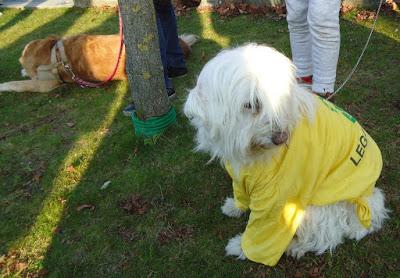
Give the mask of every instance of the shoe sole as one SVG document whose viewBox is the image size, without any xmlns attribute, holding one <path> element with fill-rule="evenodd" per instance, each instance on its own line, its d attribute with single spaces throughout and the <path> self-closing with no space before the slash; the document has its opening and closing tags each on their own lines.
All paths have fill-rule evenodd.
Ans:
<svg viewBox="0 0 400 278">
<path fill-rule="evenodd" d="M 176 99 L 177 97 L 175 92 L 173 95 L 168 96 L 169 100 L 172 101 Z"/>
<path fill-rule="evenodd" d="M 132 111 L 123 111 L 124 116 L 129 117 L 133 116 L 131 115 L 136 111 L 134 110 Z"/>
<path fill-rule="evenodd" d="M 299 86 L 305 89 L 311 90 L 312 88 L 312 84 L 304 83 L 298 83 Z"/>
<path fill-rule="evenodd" d="M 184 77 L 188 74 L 186 73 L 182 75 L 173 76 L 173 77 L 169 76 L 167 77 L 172 79 L 175 78 L 179 78 Z"/>
</svg>

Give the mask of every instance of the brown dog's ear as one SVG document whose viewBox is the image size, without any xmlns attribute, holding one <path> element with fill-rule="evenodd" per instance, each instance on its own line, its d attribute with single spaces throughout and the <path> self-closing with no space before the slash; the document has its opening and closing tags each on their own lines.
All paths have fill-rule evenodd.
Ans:
<svg viewBox="0 0 400 278">
<path fill-rule="evenodd" d="M 42 64 L 49 64 L 50 62 L 50 54 L 52 47 L 56 44 L 58 39 L 54 37 L 47 37 L 47 38 L 39 40 L 37 42 L 33 48 L 31 50 L 31 55 L 34 55 L 35 59 L 34 59 L 36 67 Z"/>
<path fill-rule="evenodd" d="M 49 52 L 54 45 L 55 45 L 58 40 L 59 39 L 55 36 L 50 36 L 44 39 L 40 39 L 32 41 L 26 45 L 21 58 L 27 58 L 31 56 L 38 57 L 42 56 L 44 55 L 49 56 Z"/>
<path fill-rule="evenodd" d="M 58 39 L 54 36 L 51 36 L 44 39 L 40 39 L 32 41 L 26 45 L 19 60 L 22 66 L 26 71 L 28 75 L 32 78 L 38 75 L 36 71 L 38 66 L 42 65 L 46 65 L 51 63 L 50 55 L 52 47 L 55 45 Z"/>
<path fill-rule="evenodd" d="M 289 137 L 288 132 L 284 131 L 279 131 L 274 133 L 271 139 L 274 144 L 276 145 L 280 145 L 286 143 Z"/>
<path fill-rule="evenodd" d="M 61 39 L 59 36 L 51 35 L 46 38 L 42 40 L 42 47 L 46 49 L 50 49 L 51 50 L 53 46 L 57 43 L 57 41 Z"/>
</svg>

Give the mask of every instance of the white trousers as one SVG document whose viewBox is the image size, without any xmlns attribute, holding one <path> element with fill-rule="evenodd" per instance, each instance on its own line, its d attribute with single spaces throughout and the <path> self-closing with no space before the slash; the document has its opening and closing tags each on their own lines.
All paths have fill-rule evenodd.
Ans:
<svg viewBox="0 0 400 278">
<path fill-rule="evenodd" d="M 286 0 L 287 14 L 287 19 L 290 35 L 290 39 L 293 61 L 297 69 L 296 73 L 298 77 L 303 77 L 313 75 L 313 81 L 312 90 L 317 93 L 333 92 L 336 76 L 336 71 L 340 47 L 340 36 L 339 15 L 341 0 Z"/>
</svg>

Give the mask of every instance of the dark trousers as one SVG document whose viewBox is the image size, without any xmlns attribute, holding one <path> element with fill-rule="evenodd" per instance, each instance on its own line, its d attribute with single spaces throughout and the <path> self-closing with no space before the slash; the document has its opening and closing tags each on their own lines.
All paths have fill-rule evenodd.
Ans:
<svg viewBox="0 0 400 278">
<path fill-rule="evenodd" d="M 172 82 L 170 78 L 168 78 L 168 67 L 186 67 L 182 50 L 180 46 L 177 32 L 177 28 L 176 19 L 173 7 L 170 0 L 153 0 L 154 4 L 156 13 L 156 17 L 158 32 L 159 42 L 160 46 L 161 58 L 164 70 L 164 77 L 166 88 L 172 88 Z"/>
</svg>

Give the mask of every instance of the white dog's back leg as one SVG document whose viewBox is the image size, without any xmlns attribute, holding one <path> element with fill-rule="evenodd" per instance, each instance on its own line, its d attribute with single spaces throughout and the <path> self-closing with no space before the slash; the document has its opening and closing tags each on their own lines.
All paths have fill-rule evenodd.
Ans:
<svg viewBox="0 0 400 278">
<path fill-rule="evenodd" d="M 367 230 L 358 228 L 361 226 L 359 222 L 350 223 L 349 229 L 349 233 L 346 237 L 352 239 L 359 240 L 366 235 L 376 231 L 382 228 L 384 221 L 388 218 L 389 210 L 385 208 L 384 203 L 385 198 L 383 193 L 380 188 L 375 188 L 372 196 L 368 200 L 368 204 L 370 208 L 371 212 L 371 227 Z"/>
<path fill-rule="evenodd" d="M 14 92 L 37 92 L 44 93 L 49 92 L 53 90 L 61 85 L 59 81 L 55 80 L 23 80 L 21 81 L 14 81 L 3 83 L 0 84 L 0 92 L 7 92 L 5 91 Z"/>
<path fill-rule="evenodd" d="M 328 250 L 333 251 L 338 244 L 343 242 L 344 238 L 349 238 L 359 240 L 368 234 L 376 231 L 381 228 L 384 221 L 388 216 L 388 211 L 384 206 L 384 196 L 380 189 L 376 188 L 372 196 L 367 200 L 371 211 L 372 220 L 370 229 L 365 229 L 360 223 L 355 211 L 355 205 L 345 202 L 339 202 L 335 204 L 326 206 L 310 206 L 306 208 L 304 219 L 296 232 L 296 237 L 293 239 L 286 252 L 290 255 L 298 258 L 302 256 L 307 252 L 311 251 L 320 254 Z"/>
<path fill-rule="evenodd" d="M 348 212 L 354 208 L 348 202 L 340 202 L 336 204 L 324 206 L 310 206 L 306 208 L 303 220 L 296 232 L 295 238 L 293 239 L 286 252 L 293 257 L 300 258 L 306 253 L 312 251 L 321 254 L 327 250 L 333 250 L 338 244 L 342 243 L 347 230 L 348 222 L 352 220 L 347 219 L 352 215 Z"/>
</svg>

